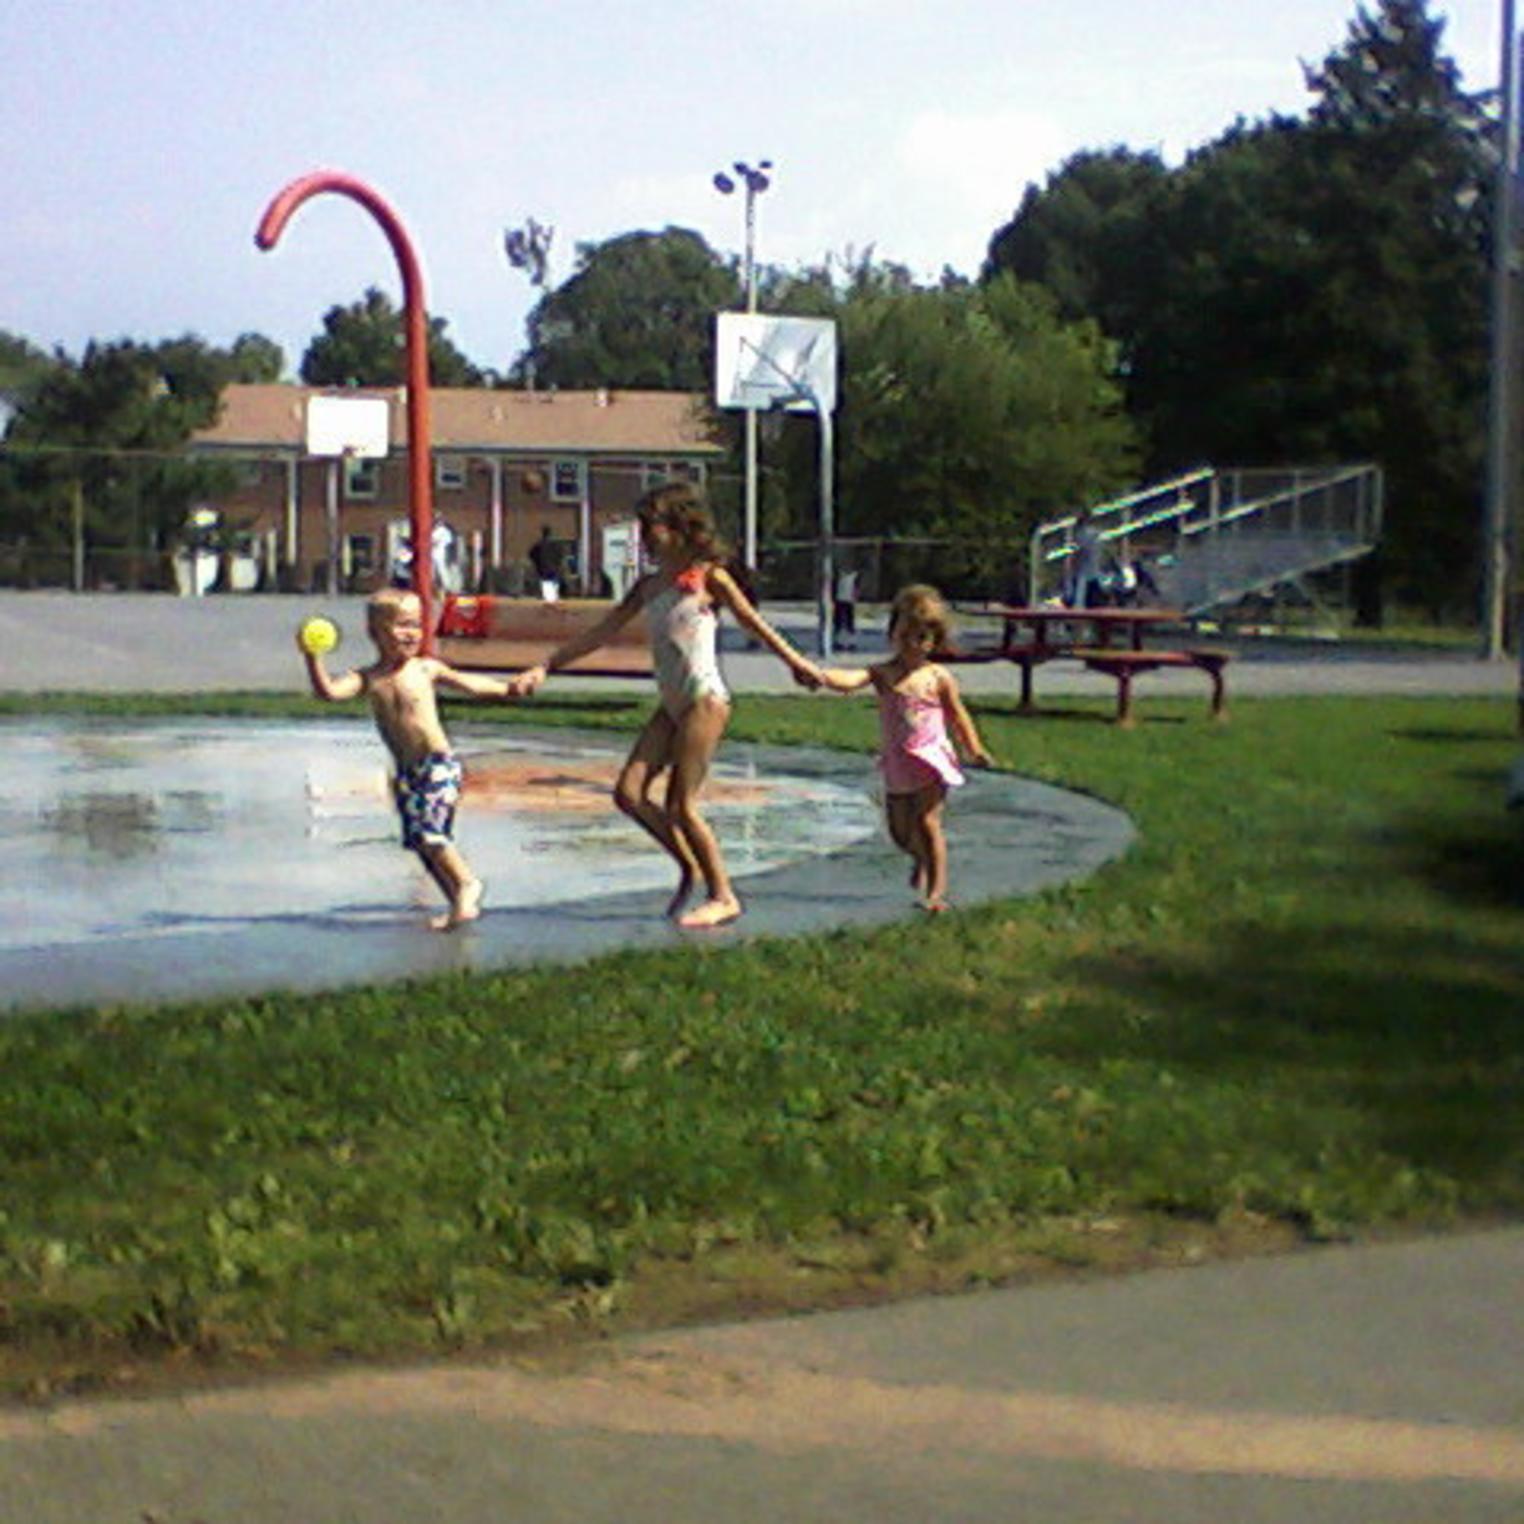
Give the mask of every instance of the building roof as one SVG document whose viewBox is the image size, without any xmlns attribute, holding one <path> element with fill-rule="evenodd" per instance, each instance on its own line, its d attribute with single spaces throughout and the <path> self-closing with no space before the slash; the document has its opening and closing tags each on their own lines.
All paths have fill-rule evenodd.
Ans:
<svg viewBox="0 0 1524 1524">
<path fill-rule="evenodd" d="M 430 393 L 430 430 L 433 449 L 537 454 L 568 453 L 659 457 L 723 454 L 702 394 L 652 391 L 525 391 L 433 387 Z M 303 450 L 307 400 L 314 396 L 379 397 L 389 401 L 389 434 L 394 450 L 405 447 L 407 435 L 406 391 L 404 387 L 339 390 L 283 384 L 232 384 L 225 389 L 219 422 L 192 435 L 192 444 L 223 448 Z"/>
</svg>

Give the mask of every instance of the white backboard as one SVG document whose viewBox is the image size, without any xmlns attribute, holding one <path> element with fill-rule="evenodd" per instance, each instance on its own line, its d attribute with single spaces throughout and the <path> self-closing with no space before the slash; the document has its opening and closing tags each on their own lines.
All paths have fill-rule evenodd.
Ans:
<svg viewBox="0 0 1524 1524">
<path fill-rule="evenodd" d="M 716 348 L 716 403 L 720 408 L 765 411 L 779 406 L 793 412 L 835 412 L 837 385 L 837 338 L 834 320 L 741 313 L 720 313 L 717 317 Z"/>
<path fill-rule="evenodd" d="M 386 399 L 377 397 L 315 396 L 308 399 L 306 421 L 306 451 L 311 456 L 323 457 L 384 458 L 389 454 L 389 405 Z"/>
</svg>

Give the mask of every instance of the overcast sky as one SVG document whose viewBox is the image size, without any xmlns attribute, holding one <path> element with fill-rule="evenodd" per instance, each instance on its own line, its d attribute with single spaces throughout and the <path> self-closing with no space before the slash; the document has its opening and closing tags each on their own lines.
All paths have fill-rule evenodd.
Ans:
<svg viewBox="0 0 1524 1524">
<path fill-rule="evenodd" d="M 292 373 L 326 310 L 375 284 L 401 300 L 395 263 L 380 230 L 356 204 L 332 195 L 307 203 L 273 253 L 259 254 L 251 236 L 264 206 L 284 184 L 320 166 L 364 178 L 396 209 L 423 259 L 429 308 L 473 362 L 504 370 L 523 346 L 530 286 L 502 257 L 502 230 L 531 216 L 556 227 L 551 279 L 571 273 L 575 244 L 639 228 L 693 227 L 724 253 L 742 249 L 743 198 L 718 195 L 710 177 L 735 159 L 775 161 L 774 184 L 758 203 L 758 258 L 791 266 L 867 246 L 930 277 L 947 265 L 971 275 L 1024 191 L 1077 150 L 1115 145 L 1159 150 L 1173 163 L 1235 120 L 1306 108 L 1300 61 L 1317 62 L 1344 40 L 1357 6 L 1346 0 L 752 0 L 249 0 L 239 5 L 186 0 L 0 0 L 0 153 L 7 206 L 0 241 L 0 328 L 77 355 L 89 338 L 157 340 L 190 331 L 221 345 L 252 329 L 282 344 Z M 1471 90 L 1497 81 L 1501 0 L 1456 0 L 1430 6 Z"/>
</svg>

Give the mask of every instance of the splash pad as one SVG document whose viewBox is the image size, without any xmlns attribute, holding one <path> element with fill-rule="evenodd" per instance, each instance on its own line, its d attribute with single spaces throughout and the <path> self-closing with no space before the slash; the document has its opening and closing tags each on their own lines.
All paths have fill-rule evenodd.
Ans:
<svg viewBox="0 0 1524 1524">
<path fill-rule="evenodd" d="M 460 725 L 455 739 L 468 768 L 457 839 L 488 887 L 484 919 L 464 932 L 442 937 L 424 924 L 438 899 L 412 855 L 399 849 L 383 754 L 369 724 L 350 722 L 58 720 L 0 722 L 10 765 L 0 779 L 0 842 L 16 892 L 0 897 L 0 1004 L 12 1008 L 151 1001 L 287 989 L 314 989 L 543 960 L 579 960 L 624 946 L 680 946 L 695 940 L 660 917 L 673 880 L 670 864 L 607 798 L 628 736 Z M 696 937 L 706 947 L 744 936 L 797 934 L 913 916 L 899 857 L 881 836 L 871 760 L 858 754 L 726 743 L 705 798 L 748 913 L 737 924 Z M 1125 850 L 1133 831 L 1123 815 L 1095 801 L 1006 775 L 975 775 L 948 812 L 957 902 L 1023 892 L 1085 874 Z"/>
</svg>

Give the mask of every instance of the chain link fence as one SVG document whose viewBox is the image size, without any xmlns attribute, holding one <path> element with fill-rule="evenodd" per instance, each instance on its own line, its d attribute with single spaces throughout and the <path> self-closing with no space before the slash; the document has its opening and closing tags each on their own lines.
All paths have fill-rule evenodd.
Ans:
<svg viewBox="0 0 1524 1524">
<path fill-rule="evenodd" d="M 852 537 L 833 540 L 833 560 L 836 573 L 858 572 L 857 597 L 864 602 L 887 602 L 905 585 L 922 582 L 934 586 L 948 599 L 966 602 L 1022 601 L 1026 577 L 1026 543 L 1018 540 L 962 540 L 890 537 Z M 760 546 L 760 591 L 764 597 L 782 600 L 809 600 L 816 597 L 819 553 L 817 541 L 778 541 Z"/>
<path fill-rule="evenodd" d="M 286 564 L 284 516 L 241 504 L 249 493 L 283 491 L 286 457 L 274 455 L 213 460 L 192 453 L 0 446 L 0 588 L 92 591 L 220 592 L 307 592 L 325 585 L 326 559 L 297 567 Z M 841 537 L 832 542 L 835 570 L 858 572 L 857 597 L 866 602 L 886 601 L 908 583 L 929 582 L 950 598 L 964 601 L 1018 599 L 1025 577 L 1025 541 L 879 537 Z M 759 598 L 812 602 L 817 596 L 819 545 L 814 539 L 762 538 L 753 586 Z M 705 485 L 721 534 L 737 558 L 743 542 L 743 482 L 730 471 L 710 469 Z M 523 593 L 532 587 L 517 559 L 481 569 L 482 590 Z M 369 561 L 361 570 L 344 566 L 344 590 L 367 590 L 377 570 Z M 619 496 L 628 501 L 656 480 L 649 470 L 610 474 L 629 478 Z M 572 573 L 577 549 L 575 524 L 559 529 Z M 450 503 L 436 492 L 436 513 L 449 517 Z M 600 526 L 607 515 L 599 509 L 591 522 Z M 534 511 L 536 523 L 550 514 Z"/>
</svg>

